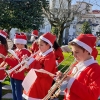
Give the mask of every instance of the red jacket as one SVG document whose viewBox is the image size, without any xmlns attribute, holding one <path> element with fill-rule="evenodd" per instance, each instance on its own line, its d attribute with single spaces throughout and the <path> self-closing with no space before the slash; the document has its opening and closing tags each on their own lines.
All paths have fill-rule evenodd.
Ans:
<svg viewBox="0 0 100 100">
<path fill-rule="evenodd" d="M 57 63 L 59 64 L 60 63 L 64 60 L 64 58 L 61 48 L 59 47 L 58 49 L 53 52 L 55 52 L 56 62 Z"/>
<path fill-rule="evenodd" d="M 0 82 L 3 82 L 7 75 L 4 68 L 0 68 Z M 5 57 L 7 55 L 7 51 L 4 46 L 5 45 L 0 44 L 0 53 L 4 55 Z M 0 64 L 4 61 L 2 60 L 4 59 L 0 58 Z"/>
<path fill-rule="evenodd" d="M 11 77 L 15 79 L 22 80 L 26 77 L 25 76 L 26 69 L 20 72 L 16 73 L 16 71 L 14 71 L 10 74 L 10 78 Z M 15 52 L 17 55 L 21 63 L 22 59 L 22 56 L 26 54 L 27 54 L 28 58 L 31 54 L 27 49 L 24 48 L 20 50 L 16 49 Z M 19 64 L 18 60 L 13 56 L 11 57 L 7 57 L 5 60 L 6 63 L 7 61 L 8 65 L 10 65 L 10 69 L 14 67 L 18 64 Z M 17 69 L 18 70 L 20 67 Z"/>
<path fill-rule="evenodd" d="M 39 47 L 37 41 L 35 40 L 32 44 L 31 49 L 32 53 L 34 53 L 38 51 L 39 49 Z"/>
<path fill-rule="evenodd" d="M 53 80 L 53 78 L 52 78 L 47 74 L 36 72 L 37 76 L 37 78 L 35 82 L 34 84 L 33 82 L 33 84 L 27 94 L 24 90 L 23 98 L 24 96 L 24 98 L 27 97 L 30 99 L 42 99 L 48 92 L 48 91 L 50 88 L 52 84 Z M 54 52 L 52 52 L 54 51 L 50 52 L 46 55 L 40 55 L 40 53 L 36 55 L 38 56 L 35 57 L 35 59 L 30 66 L 30 68 L 32 68 L 41 69 L 41 68 L 54 74 L 56 73 L 56 69 L 55 56 Z"/>
<path fill-rule="evenodd" d="M 73 77 L 75 78 L 70 80 L 70 83 L 68 80 L 68 84 L 71 84 L 67 86 L 69 87 L 66 88 L 69 88 L 65 90 L 65 96 L 64 100 L 97 100 L 98 96 L 99 98 L 100 90 L 100 67 L 95 61 L 91 60 L 92 61 L 89 61 L 85 63 L 81 64 L 81 65 L 85 66 L 82 68 L 80 66 L 81 69 L 78 69 L 78 71 Z M 78 64 L 78 68 L 80 67 L 79 66 Z M 73 80 L 73 82 L 71 81 Z"/>
</svg>

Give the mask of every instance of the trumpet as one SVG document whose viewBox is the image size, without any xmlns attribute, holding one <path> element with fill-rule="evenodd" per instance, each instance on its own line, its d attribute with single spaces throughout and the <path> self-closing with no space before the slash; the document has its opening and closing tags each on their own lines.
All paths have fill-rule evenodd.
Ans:
<svg viewBox="0 0 100 100">
<path fill-rule="evenodd" d="M 23 66 L 20 65 L 22 65 L 32 58 L 36 53 L 38 53 L 38 51 L 35 53 L 33 54 L 29 57 L 23 60 L 17 65 L 11 69 L 10 70 L 6 70 L 7 73 L 9 74 L 13 72 L 13 71 L 17 69 L 21 66 L 21 68 L 16 72 L 19 72 L 25 69 L 27 67 Z"/>
<path fill-rule="evenodd" d="M 10 70 L 6 70 L 6 71 L 9 75 L 11 73 L 18 68 L 23 64 L 25 63 L 25 59 L 24 61 L 20 61 L 22 62 L 20 63 L 11 69 Z"/>
<path fill-rule="evenodd" d="M 8 64 L 4 61 L 0 64 L 0 68 L 1 68 L 5 69 Z"/>
<path fill-rule="evenodd" d="M 62 83 L 68 75 L 71 70 L 72 72 L 73 67 L 72 64 L 76 62 L 75 59 L 74 61 L 63 74 L 63 75 L 60 80 L 55 82 L 51 88 L 49 89 L 48 94 L 41 100 L 47 100 L 52 99 L 58 96 L 60 93 L 61 92 L 60 87 Z"/>
<path fill-rule="evenodd" d="M 5 69 L 8 64 L 4 61 L 0 64 L 0 68 L 1 68 Z M 0 54 L 1 58 L 5 59 L 7 57 L 2 54 Z"/>
</svg>

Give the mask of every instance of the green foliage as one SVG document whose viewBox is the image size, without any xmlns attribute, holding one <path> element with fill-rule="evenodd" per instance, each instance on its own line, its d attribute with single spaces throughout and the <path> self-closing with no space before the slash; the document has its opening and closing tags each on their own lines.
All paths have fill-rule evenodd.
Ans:
<svg viewBox="0 0 100 100">
<path fill-rule="evenodd" d="M 82 31 L 82 33 L 87 34 L 92 34 L 90 26 L 88 22 L 84 22 L 81 29 Z"/>
<path fill-rule="evenodd" d="M 58 34 L 58 29 L 59 28 L 55 27 L 52 26 L 51 32 L 57 36 Z"/>
<path fill-rule="evenodd" d="M 16 27 L 24 31 L 24 30 L 37 29 L 41 26 L 39 25 L 42 25 L 44 20 L 43 18 L 42 5 L 42 3 L 44 7 L 46 7 L 48 2 L 46 2 L 46 0 L 41 1 L 43 0 L 2 0 L 4 1 L 0 1 L 0 8 L 1 12 L 0 19 L 0 27 L 5 28 L 9 29 L 7 28 L 11 27 L 9 28 Z"/>
</svg>

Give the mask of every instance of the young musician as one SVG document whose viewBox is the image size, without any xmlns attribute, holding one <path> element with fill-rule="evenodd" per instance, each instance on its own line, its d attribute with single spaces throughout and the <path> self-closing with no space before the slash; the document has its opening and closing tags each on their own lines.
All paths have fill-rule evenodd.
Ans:
<svg viewBox="0 0 100 100">
<path fill-rule="evenodd" d="M 57 73 L 56 72 L 56 64 L 55 60 L 56 62 L 55 55 L 53 49 L 53 45 L 56 38 L 53 34 L 49 33 L 46 33 L 42 35 L 39 38 L 39 43 L 38 41 L 39 46 L 39 50 L 40 52 L 38 53 L 32 58 L 27 63 L 26 67 L 38 69 L 43 69 L 53 74 Z M 25 99 L 30 100 L 30 99 L 33 100 L 39 100 L 43 98 L 48 92 L 48 91 L 50 88 L 52 84 L 53 80 L 53 78 L 49 75 L 44 73 L 36 72 L 37 76 L 37 79 L 36 80 L 32 85 L 28 92 L 25 92 L 24 90 L 23 96 Z"/>
<path fill-rule="evenodd" d="M 7 57 L 6 56 L 5 61 L 9 66 L 10 64 L 10 69 L 11 69 L 17 65 L 23 60 L 23 56 L 26 55 L 29 57 L 31 54 L 27 49 L 26 47 L 25 49 L 25 47 L 27 43 L 27 38 L 25 34 L 21 33 L 20 34 L 16 34 L 14 39 L 14 43 L 16 47 L 16 49 L 14 51 L 16 54 L 18 58 L 18 60 L 15 56 Z M 11 73 L 10 74 L 11 87 L 12 87 L 13 100 L 22 100 L 22 82 L 25 76 L 26 69 L 20 72 L 18 72 L 18 70 L 19 68 L 15 70 Z"/>
<path fill-rule="evenodd" d="M 95 39 L 94 36 L 90 36 L 87 34 L 80 34 L 80 35 L 69 43 L 69 45 L 70 45 L 72 49 L 73 55 L 75 58 L 77 62 L 77 63 L 73 69 L 70 74 L 68 74 L 65 80 L 61 86 L 61 87 L 66 83 L 65 95 L 64 100 L 97 100 L 100 93 L 100 67 L 96 61 L 91 55 L 92 51 L 93 48 L 95 43 Z"/>
<path fill-rule="evenodd" d="M 7 37 L 7 33 L 5 31 L 1 30 L 0 31 L 0 54 L 3 54 L 5 57 L 7 54 L 8 47 L 6 38 Z M 2 83 L 1 82 L 3 82 L 5 80 L 6 76 L 6 74 L 4 70 L 6 69 L 4 68 L 0 68 L 0 96 L 0 100 L 2 100 Z M 0 56 L 0 65 L 3 61 L 3 60 Z M 2 65 L 1 67 L 3 67 Z"/>
<path fill-rule="evenodd" d="M 37 38 L 38 40 L 38 33 L 39 35 L 38 30 L 33 30 L 31 36 L 32 34 L 31 38 L 32 40 L 30 41 L 33 41 L 32 45 L 30 49 L 32 52 L 33 53 L 37 52 L 39 49 L 38 42 Z"/>
</svg>

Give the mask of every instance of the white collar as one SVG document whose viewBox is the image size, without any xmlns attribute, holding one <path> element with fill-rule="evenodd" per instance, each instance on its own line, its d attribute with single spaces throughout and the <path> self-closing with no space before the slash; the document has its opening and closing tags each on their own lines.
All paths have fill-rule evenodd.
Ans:
<svg viewBox="0 0 100 100">
<path fill-rule="evenodd" d="M 43 53 L 41 52 L 38 54 L 41 56 L 45 56 L 49 53 L 53 51 L 53 48 L 48 49 L 46 52 Z"/>
<path fill-rule="evenodd" d="M 79 62 L 78 65 L 77 63 L 75 69 L 74 67 L 72 73 L 75 75 L 73 77 L 75 78 L 76 76 L 77 78 L 80 73 L 81 72 L 87 67 L 92 64 L 95 63 L 97 63 L 96 59 L 95 61 L 93 57 L 90 57 L 92 58 L 83 62 Z"/>
<path fill-rule="evenodd" d="M 95 63 L 97 63 L 96 59 L 95 61 L 93 57 L 90 57 L 92 58 L 83 62 L 78 62 L 80 63 L 76 64 L 76 68 L 77 66 L 78 70 L 83 69 L 83 67 L 87 67 L 92 64 Z"/>
</svg>

